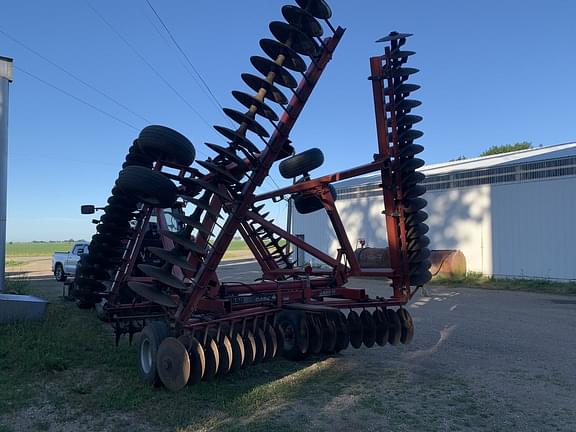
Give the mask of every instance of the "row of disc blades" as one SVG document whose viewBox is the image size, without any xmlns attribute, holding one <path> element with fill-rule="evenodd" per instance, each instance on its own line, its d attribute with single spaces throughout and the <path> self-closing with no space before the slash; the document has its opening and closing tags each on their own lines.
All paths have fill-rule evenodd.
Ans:
<svg viewBox="0 0 576 432">
<path fill-rule="evenodd" d="M 280 237 L 271 231 L 270 231 L 263 226 L 253 222 L 252 225 L 255 233 L 259 238 L 262 243 L 277 266 L 286 269 L 290 269 L 294 267 L 295 263 L 291 259 L 293 252 L 287 253 L 287 242 L 282 242 Z M 258 206 L 253 206 L 251 211 L 258 214 L 265 219 L 269 216 L 269 212 L 261 213 L 265 205 L 260 205 Z M 268 222 L 273 223 L 275 219 L 267 219 Z"/>
<path fill-rule="evenodd" d="M 126 242 L 131 234 L 130 222 L 136 217 L 137 207 L 137 200 L 129 196 L 115 185 L 105 207 L 104 212 L 96 228 L 97 233 L 93 235 L 88 249 L 89 253 L 80 258 L 75 279 L 76 295 L 80 303 L 89 306 L 100 300 L 94 293 L 101 293 L 109 289 L 110 281 L 121 262 Z M 137 166 L 151 168 L 154 160 L 143 153 L 139 148 L 135 140 L 129 150 L 122 167 Z"/>
<path fill-rule="evenodd" d="M 217 179 L 233 196 L 240 191 L 240 182 L 248 172 L 259 168 L 258 159 L 261 150 L 246 134 L 252 132 L 265 146 L 270 135 L 262 124 L 257 121 L 257 115 L 268 121 L 277 127 L 275 123 L 279 118 L 275 111 L 267 103 L 279 104 L 283 110 L 287 110 L 288 99 L 280 88 L 287 88 L 294 93 L 298 83 L 290 71 L 304 74 L 307 69 L 307 65 L 302 56 L 310 57 L 313 61 L 321 53 L 323 28 L 318 20 L 329 20 L 332 11 L 323 0 L 298 0 L 296 5 L 286 5 L 281 9 L 285 22 L 273 21 L 269 26 L 274 39 L 265 38 L 260 41 L 260 47 L 268 57 L 254 56 L 250 58 L 251 63 L 261 76 L 245 73 L 241 75 L 243 82 L 255 93 L 254 95 L 241 91 L 233 91 L 231 95 L 247 110 L 243 111 L 227 108 L 222 109 L 226 115 L 237 127 L 233 129 L 222 126 L 215 126 L 216 131 L 225 137 L 229 145 L 225 147 L 210 143 L 205 144 L 216 153 L 216 157 L 197 162 Z M 285 158 L 293 152 L 293 148 L 287 143 L 278 158 Z M 210 186 L 200 182 L 199 189 Z M 230 199 L 225 192 L 221 197 L 225 200 Z M 210 184 L 215 189 L 223 193 L 215 184 Z"/>
<path fill-rule="evenodd" d="M 277 317 L 274 325 L 263 320 L 246 324 L 243 329 L 225 327 L 223 332 L 198 330 L 194 332 L 187 331 L 178 337 L 168 337 L 160 343 L 156 357 L 157 372 L 160 380 L 169 390 L 177 391 L 188 385 L 196 384 L 235 372 L 245 367 L 274 359 L 279 354 L 291 360 L 300 360 L 312 355 L 330 355 L 341 351 L 351 346 L 355 348 L 379 346 L 405 344 L 411 343 L 414 328 L 411 316 L 405 309 L 377 309 L 373 311 L 363 310 L 360 314 L 351 310 L 347 317 L 343 312 L 335 310 L 330 313 L 281 312 Z"/>
<path fill-rule="evenodd" d="M 422 285 L 430 280 L 431 274 L 429 270 L 431 264 L 430 260 L 429 239 L 426 235 L 428 227 L 425 221 L 428 216 L 424 209 L 427 203 L 422 197 L 426 191 L 425 186 L 421 184 L 426 175 L 417 170 L 424 165 L 424 161 L 416 156 L 425 149 L 415 141 L 424 134 L 413 127 L 423 119 L 419 116 L 412 114 L 412 110 L 422 103 L 409 96 L 421 87 L 408 82 L 410 77 L 419 70 L 404 66 L 408 59 L 415 52 L 404 49 L 405 42 L 409 34 L 399 34 L 394 32 L 379 41 L 390 43 L 390 49 L 385 58 L 385 71 L 387 82 L 385 92 L 389 99 L 386 109 L 389 117 L 389 138 L 391 142 L 397 139 L 398 145 L 398 153 L 396 157 L 397 168 L 400 172 L 402 194 L 399 198 L 404 210 L 410 284 L 417 286 Z"/>
</svg>

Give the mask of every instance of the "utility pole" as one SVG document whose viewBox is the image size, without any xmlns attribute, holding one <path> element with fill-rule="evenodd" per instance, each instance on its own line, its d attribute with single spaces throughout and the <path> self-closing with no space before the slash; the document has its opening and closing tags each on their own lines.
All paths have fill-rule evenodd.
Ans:
<svg viewBox="0 0 576 432">
<path fill-rule="evenodd" d="M 9 98 L 9 83 L 12 82 L 13 76 L 12 59 L 0 56 L 0 292 L 5 291 L 5 259 L 6 237 L 7 194 L 7 179 L 8 157 L 8 120 Z"/>
</svg>

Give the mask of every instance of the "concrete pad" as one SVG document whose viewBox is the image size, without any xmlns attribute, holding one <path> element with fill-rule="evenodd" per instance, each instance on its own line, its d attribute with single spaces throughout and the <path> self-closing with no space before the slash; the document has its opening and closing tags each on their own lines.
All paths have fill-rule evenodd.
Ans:
<svg viewBox="0 0 576 432">
<path fill-rule="evenodd" d="M 48 302 L 38 297 L 27 295 L 0 294 L 0 323 L 28 320 L 41 320 L 45 318 Z"/>
</svg>

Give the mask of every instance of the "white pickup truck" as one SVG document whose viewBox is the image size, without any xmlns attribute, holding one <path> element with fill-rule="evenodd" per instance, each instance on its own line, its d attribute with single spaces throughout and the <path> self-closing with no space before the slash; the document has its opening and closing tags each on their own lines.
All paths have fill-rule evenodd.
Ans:
<svg viewBox="0 0 576 432">
<path fill-rule="evenodd" d="M 67 252 L 54 252 L 52 259 L 52 270 L 56 280 L 62 282 L 66 280 L 68 276 L 75 274 L 77 263 L 81 255 L 88 253 L 88 247 L 89 243 L 85 241 L 79 241 L 74 243 L 72 249 Z"/>
</svg>

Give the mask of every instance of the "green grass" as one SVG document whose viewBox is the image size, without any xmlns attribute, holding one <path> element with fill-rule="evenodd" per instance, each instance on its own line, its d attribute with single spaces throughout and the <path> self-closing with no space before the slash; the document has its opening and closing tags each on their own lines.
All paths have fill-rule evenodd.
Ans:
<svg viewBox="0 0 576 432">
<path fill-rule="evenodd" d="M 5 266 L 8 267 L 14 267 L 22 265 L 23 263 L 22 261 L 18 261 L 9 259 L 5 261 Z"/>
<path fill-rule="evenodd" d="M 5 292 L 9 294 L 28 294 L 29 288 L 29 280 L 24 277 L 20 277 L 18 278 L 11 278 L 5 280 Z"/>
<path fill-rule="evenodd" d="M 458 287 L 464 286 L 466 287 L 490 289 L 497 290 L 522 291 L 545 293 L 553 294 L 576 295 L 576 282 L 559 282 L 542 279 L 498 278 L 484 276 L 479 273 L 469 272 L 466 276 L 449 278 L 441 277 L 435 277 L 431 282 L 432 285 L 438 285 Z"/>
<path fill-rule="evenodd" d="M 6 257 L 31 256 L 51 256 L 56 251 L 64 252 L 70 250 L 74 242 L 56 242 L 44 243 L 22 242 L 16 243 L 8 243 L 6 246 Z"/>
<path fill-rule="evenodd" d="M 97 320 L 93 311 L 82 311 L 70 303 L 59 300 L 53 287 L 40 289 L 31 281 L 29 293 L 50 297 L 47 318 L 43 321 L 0 325 L 0 432 L 23 430 L 23 425 L 13 420 L 36 414 L 29 420 L 30 430 L 69 430 L 62 425 L 82 423 L 92 430 L 170 431 L 181 432 L 204 431 L 304 431 L 365 430 L 367 425 L 375 425 L 377 430 L 403 431 L 414 430 L 514 430 L 519 428 L 518 417 L 528 417 L 532 425 L 542 425 L 542 430 L 551 430 L 549 422 L 569 422 L 571 412 L 528 410 L 519 402 L 507 401 L 460 377 L 451 369 L 437 369 L 410 364 L 388 346 L 380 353 L 369 354 L 364 350 L 347 350 L 340 356 L 291 362 L 280 359 L 243 369 L 237 373 L 173 393 L 161 388 L 150 388 L 141 383 L 135 370 L 136 348 L 123 339 L 118 347 L 114 347 L 114 339 L 109 326 Z"/>
</svg>

